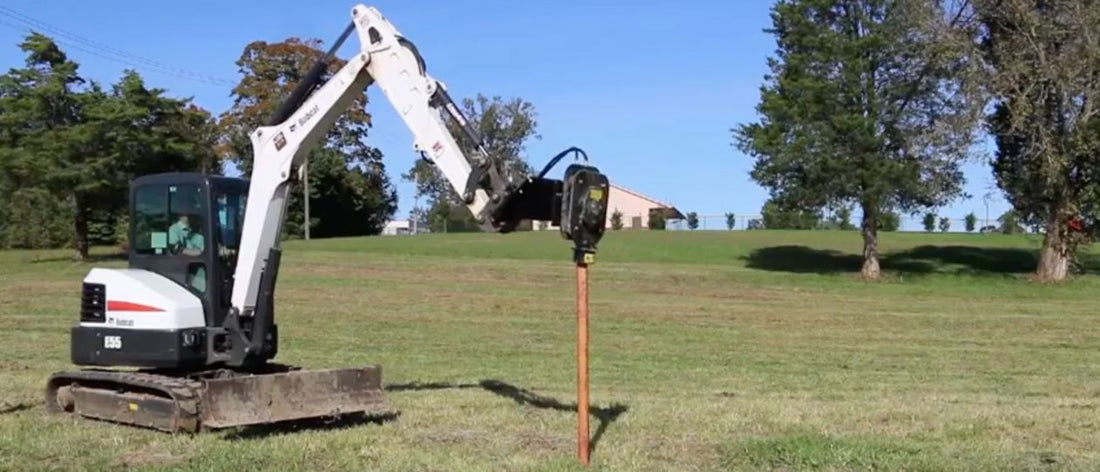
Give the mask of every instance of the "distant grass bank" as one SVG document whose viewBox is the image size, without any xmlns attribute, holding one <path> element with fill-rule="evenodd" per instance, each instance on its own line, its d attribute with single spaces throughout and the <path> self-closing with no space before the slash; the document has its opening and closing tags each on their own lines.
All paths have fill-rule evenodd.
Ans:
<svg viewBox="0 0 1100 472">
<path fill-rule="evenodd" d="M 862 259 L 862 238 L 855 231 L 608 231 L 600 243 L 598 261 L 624 263 L 666 263 L 722 265 L 789 272 L 820 273 L 858 272 Z M 879 235 L 884 271 L 904 274 L 941 273 L 971 274 L 996 273 L 1019 274 L 1034 271 L 1042 237 L 1034 235 L 886 232 Z M 562 260 L 570 258 L 570 245 L 555 230 L 506 234 L 462 233 L 370 238 L 343 238 L 309 241 L 293 241 L 286 244 L 289 249 L 308 247 L 311 251 L 326 251 L 480 258 Z M 1090 271 L 1100 270 L 1100 259 L 1094 250 L 1084 264 Z"/>
</svg>

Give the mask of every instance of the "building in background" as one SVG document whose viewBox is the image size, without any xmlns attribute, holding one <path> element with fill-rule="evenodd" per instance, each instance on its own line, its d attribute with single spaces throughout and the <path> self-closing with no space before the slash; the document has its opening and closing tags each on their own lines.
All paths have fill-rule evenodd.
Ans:
<svg viewBox="0 0 1100 472">
<path fill-rule="evenodd" d="M 426 232 L 424 227 L 418 228 L 414 220 L 406 219 L 394 220 L 387 222 L 380 234 L 386 236 L 399 235 L 408 235 Z"/>
<path fill-rule="evenodd" d="M 612 216 L 616 210 L 622 213 L 622 221 L 623 229 L 648 229 L 649 221 L 651 214 L 656 213 L 662 214 L 666 220 L 678 220 L 686 218 L 681 212 L 671 205 L 618 185 L 612 184 L 610 186 L 606 227 L 610 228 Z"/>
<path fill-rule="evenodd" d="M 678 210 L 674 206 L 612 183 L 609 190 L 607 219 L 605 224 L 607 229 L 612 227 L 612 217 L 617 209 L 622 215 L 622 221 L 623 229 L 648 229 L 650 215 L 654 213 L 661 213 L 666 220 L 681 220 L 686 217 Z M 558 228 L 550 226 L 549 222 L 541 221 L 536 221 L 532 227 L 536 230 L 549 230 Z"/>
</svg>

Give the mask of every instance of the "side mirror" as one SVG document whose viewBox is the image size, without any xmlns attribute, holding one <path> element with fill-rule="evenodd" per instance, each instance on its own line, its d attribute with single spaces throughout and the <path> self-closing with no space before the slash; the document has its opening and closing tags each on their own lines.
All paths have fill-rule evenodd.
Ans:
<svg viewBox="0 0 1100 472">
<path fill-rule="evenodd" d="M 560 225 L 562 237 L 574 242 L 574 261 L 578 264 L 589 264 L 593 262 L 598 243 L 605 231 L 609 192 L 609 183 L 607 177 L 594 167 L 580 164 L 573 164 L 567 168 L 562 182 Z"/>
</svg>

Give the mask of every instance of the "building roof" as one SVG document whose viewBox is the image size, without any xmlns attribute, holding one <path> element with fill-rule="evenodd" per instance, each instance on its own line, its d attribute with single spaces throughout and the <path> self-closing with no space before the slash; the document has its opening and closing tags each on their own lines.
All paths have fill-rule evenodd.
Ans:
<svg viewBox="0 0 1100 472">
<path fill-rule="evenodd" d="M 672 208 L 673 206 L 663 202 L 647 196 L 617 184 L 611 183 L 610 186 L 611 188 L 630 194 L 634 196 L 648 201 L 653 203 L 655 207 L 663 207 Z"/>
<path fill-rule="evenodd" d="M 640 193 L 614 183 L 610 183 L 611 188 L 634 196 L 652 203 L 655 208 L 662 208 L 666 210 L 664 215 L 666 219 L 681 219 L 685 218 L 681 212 L 672 205 L 666 203 L 644 195 Z"/>
</svg>

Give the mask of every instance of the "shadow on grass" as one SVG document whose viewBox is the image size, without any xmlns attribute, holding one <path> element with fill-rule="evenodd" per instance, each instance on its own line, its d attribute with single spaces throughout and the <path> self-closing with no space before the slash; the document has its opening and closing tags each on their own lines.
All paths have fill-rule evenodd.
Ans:
<svg viewBox="0 0 1100 472">
<path fill-rule="evenodd" d="M 459 389 L 480 388 L 500 396 L 513 400 L 516 404 L 565 412 L 576 412 L 578 408 L 577 403 L 565 403 L 553 398 L 539 395 L 530 391 L 498 380 L 486 379 L 475 384 L 471 383 L 443 383 L 437 382 L 423 383 L 392 384 L 385 387 L 385 391 L 414 391 L 448 389 Z M 600 439 L 611 423 L 628 410 L 626 405 L 616 403 L 606 408 L 593 405 L 589 405 L 589 414 L 597 419 L 598 425 L 589 442 L 590 451 L 594 452 Z"/>
<path fill-rule="evenodd" d="M 34 406 L 28 403 L 19 403 L 12 405 L 5 405 L 0 408 L 0 415 L 4 415 L 11 414 L 30 409 Z"/>
<path fill-rule="evenodd" d="M 1037 266 L 1037 251 L 1023 248 L 986 248 L 966 246 L 933 246 L 925 245 L 901 251 L 892 252 L 881 255 L 880 263 L 883 270 L 907 275 L 937 273 L 976 274 L 1019 274 L 1033 272 Z M 862 255 L 843 253 L 838 251 L 815 249 L 804 246 L 775 246 L 756 250 L 746 257 L 748 267 L 757 269 L 784 272 L 828 274 L 858 272 L 862 264 Z"/>
<path fill-rule="evenodd" d="M 368 424 L 380 425 L 397 420 L 399 413 L 389 413 L 378 415 L 372 415 L 360 412 L 344 415 L 334 418 L 327 418 L 295 420 L 263 425 L 247 426 L 228 433 L 223 438 L 231 441 L 261 439 L 275 435 L 297 433 L 307 431 L 321 431 L 345 429 Z"/>
<path fill-rule="evenodd" d="M 60 256 L 37 258 L 30 261 L 32 264 L 58 262 L 77 262 L 94 264 L 95 263 L 117 261 L 124 261 L 128 259 L 128 254 L 123 252 L 115 252 L 104 254 L 92 254 L 80 262 L 70 256 L 66 257 Z"/>
<path fill-rule="evenodd" d="M 1087 273 L 1096 273 L 1100 272 L 1100 254 L 1089 254 L 1082 257 L 1080 264 L 1083 271 Z"/>
</svg>

